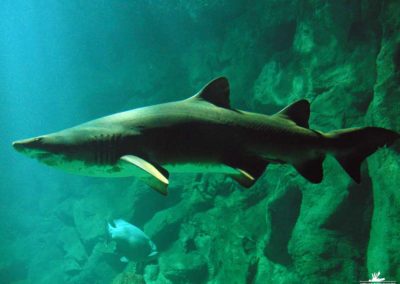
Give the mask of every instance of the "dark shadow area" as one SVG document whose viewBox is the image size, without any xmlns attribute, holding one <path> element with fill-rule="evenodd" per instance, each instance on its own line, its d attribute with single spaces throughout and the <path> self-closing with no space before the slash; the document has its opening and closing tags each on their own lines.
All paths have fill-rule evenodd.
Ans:
<svg viewBox="0 0 400 284">
<path fill-rule="evenodd" d="M 360 42 L 366 41 L 368 39 L 367 35 L 367 31 L 365 28 L 365 24 L 363 21 L 359 20 L 352 23 L 349 30 L 348 37 L 349 40 Z"/>
<path fill-rule="evenodd" d="M 161 252 L 167 250 L 179 237 L 181 222 L 176 222 L 178 223 L 172 223 L 167 226 L 165 226 L 163 230 L 157 234 L 153 236 L 151 236 L 152 241 L 156 244 L 157 244 L 158 251 Z"/>
<path fill-rule="evenodd" d="M 357 272 L 360 277 L 367 274 L 368 271 L 366 265 L 368 249 L 373 210 L 373 196 L 371 180 L 367 172 L 366 167 L 362 167 L 362 171 L 363 181 L 359 184 L 352 183 L 348 188 L 348 195 L 338 207 L 334 213 L 330 216 L 322 226 L 324 228 L 332 231 L 336 234 L 338 239 L 341 238 L 345 241 L 349 241 L 357 252 L 356 256 L 354 258 L 354 262 L 357 263 Z M 333 276 L 343 269 L 340 266 L 337 270 L 331 272 Z M 333 257 L 329 253 L 327 257 Z"/>
<path fill-rule="evenodd" d="M 264 249 L 264 254 L 272 261 L 287 266 L 292 265 L 292 258 L 288 252 L 288 243 L 291 237 L 293 229 L 297 221 L 300 211 L 302 199 L 302 193 L 296 186 L 291 188 L 287 189 L 286 193 L 270 204 L 268 209 L 271 220 L 271 236 Z"/>
<path fill-rule="evenodd" d="M 361 184 L 352 183 L 348 189 L 349 194 L 338 207 L 336 211 L 330 216 L 322 227 L 336 232 L 344 236 L 350 240 L 356 248 L 358 248 L 361 255 L 365 255 L 369 239 L 369 233 L 371 225 L 371 221 L 373 210 L 373 201 L 371 180 L 365 169 L 362 173 L 363 180 Z"/>
<path fill-rule="evenodd" d="M 395 50 L 393 57 L 393 60 L 396 72 L 399 72 L 400 70 L 400 44 L 397 44 Z"/>
<path fill-rule="evenodd" d="M 187 253 L 197 250 L 197 246 L 194 239 L 192 238 L 190 238 L 185 241 L 184 246 L 185 253 Z"/>
<path fill-rule="evenodd" d="M 297 22 L 293 20 L 286 22 L 282 23 L 276 26 L 273 26 L 265 30 L 265 42 L 272 50 L 277 51 L 281 51 L 289 49 L 292 46 L 297 26 Z"/>
<path fill-rule="evenodd" d="M 257 186 L 257 185 L 252 188 L 245 190 L 243 194 L 244 196 L 241 203 L 243 208 L 243 209 L 247 209 L 256 205 L 263 200 L 268 194 L 268 190 L 266 186 L 261 184 L 262 185 Z"/>
<path fill-rule="evenodd" d="M 131 218 L 131 222 L 137 226 L 143 229 L 145 223 L 149 221 L 156 213 L 173 206 L 177 204 L 181 198 L 182 188 L 174 188 L 170 189 L 167 197 L 163 196 L 146 185 L 142 186 L 147 188 L 141 191 L 137 196 L 137 201 L 133 205 L 135 208 L 133 216 Z"/>
<path fill-rule="evenodd" d="M 246 284 L 251 284 L 255 283 L 255 279 L 257 274 L 258 268 L 259 258 L 255 256 L 253 256 L 250 260 L 246 276 Z"/>
<path fill-rule="evenodd" d="M 26 263 L 16 261 L 11 263 L 7 266 L 2 266 L 0 270 L 0 282 L 3 284 L 7 284 L 16 282 L 22 280 L 26 279 L 28 275 L 28 269 Z"/>
<path fill-rule="evenodd" d="M 371 100 L 373 97 L 373 92 L 371 91 L 369 92 L 355 93 L 354 96 L 355 97 L 354 102 L 354 107 L 358 112 L 362 113 L 366 113 L 368 110 L 369 105 Z"/>
</svg>

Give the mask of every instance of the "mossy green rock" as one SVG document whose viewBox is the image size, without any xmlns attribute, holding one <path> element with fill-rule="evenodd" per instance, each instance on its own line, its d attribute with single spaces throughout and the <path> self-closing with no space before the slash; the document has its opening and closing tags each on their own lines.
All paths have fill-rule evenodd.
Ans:
<svg viewBox="0 0 400 284">
<path fill-rule="evenodd" d="M 208 266 L 207 261 L 204 256 L 196 252 L 192 252 L 188 253 L 182 253 L 174 254 L 164 257 L 160 258 L 160 268 L 161 272 L 165 278 L 169 280 L 173 283 L 181 284 L 198 283 L 206 283 L 208 279 Z"/>
</svg>

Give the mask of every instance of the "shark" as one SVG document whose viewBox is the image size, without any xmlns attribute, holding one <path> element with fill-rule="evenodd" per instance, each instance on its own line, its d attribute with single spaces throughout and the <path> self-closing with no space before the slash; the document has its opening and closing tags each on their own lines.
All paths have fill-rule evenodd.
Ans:
<svg viewBox="0 0 400 284">
<path fill-rule="evenodd" d="M 248 188 L 254 185 L 270 164 L 291 164 L 298 173 L 311 183 L 320 183 L 323 179 L 323 161 L 327 155 L 333 155 L 350 177 L 357 183 L 361 183 L 361 173 L 360 168 L 363 161 L 381 147 L 392 145 L 400 136 L 396 131 L 374 126 L 340 129 L 325 133 L 309 128 L 310 103 L 304 99 L 294 102 L 275 114 L 268 115 L 240 110 L 230 107 L 230 87 L 227 77 L 220 77 L 211 81 L 193 96 L 180 101 L 166 103 L 139 108 L 102 117 L 58 132 L 13 142 L 14 149 L 47 165 L 80 175 L 100 177 L 122 177 L 135 176 L 163 195 L 167 195 L 170 173 L 221 173 L 229 176 L 243 187 Z"/>
</svg>

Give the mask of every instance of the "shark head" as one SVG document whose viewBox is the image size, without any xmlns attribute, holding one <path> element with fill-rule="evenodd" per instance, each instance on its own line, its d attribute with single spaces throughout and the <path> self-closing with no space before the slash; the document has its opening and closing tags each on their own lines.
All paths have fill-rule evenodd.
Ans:
<svg viewBox="0 0 400 284">
<path fill-rule="evenodd" d="M 12 144 L 15 150 L 31 158 L 39 158 L 41 154 L 46 154 L 49 152 L 47 149 L 45 141 L 49 139 L 45 139 L 45 136 L 39 136 L 37 137 L 20 140 L 13 142 Z"/>
<path fill-rule="evenodd" d="M 127 137 L 118 132 L 118 128 L 112 129 L 107 125 L 103 126 L 97 122 L 77 126 L 53 133 L 32 138 L 16 141 L 12 143 L 15 150 L 25 155 L 49 166 L 54 167 L 72 173 L 87 176 L 110 177 L 122 177 L 134 175 L 132 171 L 125 167 L 125 163 L 119 165 L 119 161 L 126 147 L 122 144 L 125 142 L 130 145 L 133 144 L 135 135 Z"/>
<path fill-rule="evenodd" d="M 120 163 L 120 158 L 127 152 L 135 153 L 135 149 L 138 148 L 136 142 L 140 135 L 140 131 L 134 127 L 124 128 L 124 124 L 113 124 L 113 122 L 122 119 L 118 116 L 109 116 L 49 134 L 13 142 L 12 144 L 15 150 L 25 155 L 49 166 L 54 167 L 72 173 L 86 176 L 109 177 L 125 177 L 134 175 L 136 173 L 124 162 Z"/>
<path fill-rule="evenodd" d="M 12 143 L 15 150 L 27 156 L 50 166 L 57 167 L 63 167 L 67 164 L 78 161 L 85 162 L 89 162 L 93 157 L 87 154 L 90 153 L 87 149 L 90 143 L 90 139 L 77 139 L 77 135 L 73 135 L 70 131 L 62 131 L 54 133 L 22 140 L 16 141 Z"/>
</svg>

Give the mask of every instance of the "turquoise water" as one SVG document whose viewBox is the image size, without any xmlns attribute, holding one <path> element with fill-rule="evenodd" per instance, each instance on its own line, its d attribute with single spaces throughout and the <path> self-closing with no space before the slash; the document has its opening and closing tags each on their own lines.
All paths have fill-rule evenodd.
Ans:
<svg viewBox="0 0 400 284">
<path fill-rule="evenodd" d="M 54 132 L 96 118 L 134 108 L 188 98 L 214 78 L 226 75 L 231 85 L 231 105 L 235 108 L 271 115 L 294 101 L 305 98 L 311 102 L 310 127 L 322 131 L 371 125 L 400 131 L 398 81 L 400 69 L 400 4 L 395 1 L 217 1 L 5 1 L 0 2 L 0 124 L 2 136 L 0 143 L 0 283 L 261 283 L 348 283 L 371 279 L 371 274 L 379 271 L 386 280 L 400 281 L 399 195 L 398 186 L 400 182 L 399 142 L 372 155 L 361 167 L 362 184 L 355 184 L 332 157 L 323 162 L 325 176 L 322 184 L 311 184 L 288 165 L 271 165 L 253 188 L 246 190 L 221 174 L 175 174 L 170 177 L 169 197 L 162 197 L 136 178 L 109 179 L 75 176 L 41 164 L 14 151 L 12 141 Z M 142 262 L 120 263 L 120 255 L 113 252 L 112 241 L 107 233 L 107 222 L 120 218 L 125 219 L 145 232 L 158 247 L 158 257 Z"/>
</svg>

